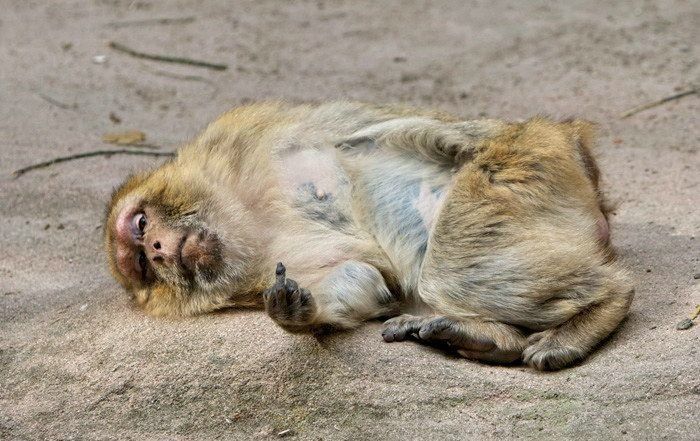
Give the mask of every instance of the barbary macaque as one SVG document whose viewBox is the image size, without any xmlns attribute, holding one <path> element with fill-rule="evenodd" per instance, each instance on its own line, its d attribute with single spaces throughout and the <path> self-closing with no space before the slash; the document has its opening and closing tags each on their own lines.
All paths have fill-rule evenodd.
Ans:
<svg viewBox="0 0 700 441">
<path fill-rule="evenodd" d="M 261 103 L 233 109 L 214 122 L 196 139 L 180 148 L 176 157 L 152 171 L 132 176 L 114 192 L 107 210 L 105 241 L 112 273 L 148 314 L 187 316 L 227 307 L 262 306 L 278 325 L 291 332 L 308 332 L 323 328 L 348 329 L 370 319 L 394 317 L 385 322 L 384 340 L 392 343 L 410 337 L 449 346 L 466 358 L 505 364 L 520 360 L 540 370 L 555 370 L 581 360 L 625 318 L 634 293 L 611 248 L 606 207 L 599 189 L 599 172 L 591 152 L 593 129 L 591 124 L 580 120 L 557 122 L 538 117 L 519 124 L 490 120 L 463 121 L 445 113 L 400 107 L 339 102 L 326 104 L 293 106 L 282 103 Z"/>
</svg>

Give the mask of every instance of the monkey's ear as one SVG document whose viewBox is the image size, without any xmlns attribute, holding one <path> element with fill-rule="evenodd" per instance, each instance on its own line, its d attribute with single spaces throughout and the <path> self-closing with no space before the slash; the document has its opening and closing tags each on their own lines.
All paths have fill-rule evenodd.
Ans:
<svg viewBox="0 0 700 441">
<path fill-rule="evenodd" d="M 572 138 L 584 148 L 589 150 L 593 148 L 596 136 L 597 128 L 595 123 L 587 120 L 578 119 L 574 119 L 567 122 L 566 123 Z"/>
<path fill-rule="evenodd" d="M 594 157 L 593 149 L 595 145 L 596 131 L 596 127 L 595 123 L 586 120 L 574 119 L 564 122 L 566 130 L 569 134 L 576 152 L 587 175 L 592 182 L 597 191 L 598 188 L 600 173 Z"/>
</svg>

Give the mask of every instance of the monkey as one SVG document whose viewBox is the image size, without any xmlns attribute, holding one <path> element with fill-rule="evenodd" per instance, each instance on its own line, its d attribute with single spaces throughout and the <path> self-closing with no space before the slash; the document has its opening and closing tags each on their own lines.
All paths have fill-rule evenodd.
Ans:
<svg viewBox="0 0 700 441">
<path fill-rule="evenodd" d="M 279 102 L 260 102 L 232 109 L 210 124 L 198 137 L 182 146 L 175 157 L 152 170 L 134 174 L 114 191 L 106 211 L 104 240 L 111 271 L 139 308 L 154 316 L 190 316 L 224 308 L 261 307 L 276 324 L 292 334 L 354 328 L 371 319 L 386 319 L 382 336 L 387 343 L 412 339 L 445 347 L 468 359 L 497 364 L 524 363 L 538 370 L 558 370 L 581 361 L 624 320 L 635 292 L 611 245 L 607 205 L 599 186 L 600 173 L 593 155 L 595 125 L 583 120 L 556 121 L 539 116 L 519 123 L 491 119 L 465 120 L 447 113 L 404 106 L 337 102 L 296 105 Z"/>
</svg>

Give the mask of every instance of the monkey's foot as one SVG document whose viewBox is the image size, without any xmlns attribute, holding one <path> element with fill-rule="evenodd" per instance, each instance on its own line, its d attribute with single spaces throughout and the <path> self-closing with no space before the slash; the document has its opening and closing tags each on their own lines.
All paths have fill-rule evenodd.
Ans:
<svg viewBox="0 0 700 441">
<path fill-rule="evenodd" d="M 480 360 L 485 362 L 506 364 L 514 362 L 521 358 L 522 351 L 526 341 L 515 328 L 505 324 L 496 322 L 485 322 L 477 320 L 453 320 L 446 317 L 438 317 L 423 325 L 419 332 L 419 336 L 422 340 L 444 342 L 455 348 L 460 355 L 466 358 Z"/>
<path fill-rule="evenodd" d="M 557 370 L 565 367 L 586 356 L 586 350 L 581 350 L 571 345 L 565 345 L 557 335 L 557 329 L 549 329 L 544 331 L 533 334 L 529 336 L 528 341 L 529 346 L 523 351 L 523 361 L 532 367 L 541 370 Z"/>
<path fill-rule="evenodd" d="M 385 342 L 399 342 L 404 340 L 408 336 L 413 334 L 417 335 L 421 327 L 428 319 L 407 314 L 405 314 L 395 317 L 384 322 L 385 328 L 382 335 Z"/>
<path fill-rule="evenodd" d="M 298 332 L 306 330 L 312 323 L 316 310 L 315 304 L 311 293 L 306 289 L 299 287 L 295 281 L 286 277 L 286 269 L 282 263 L 278 263 L 276 270 L 276 283 L 271 287 L 264 291 L 263 298 L 266 310 L 269 316 L 279 325 L 286 330 L 292 332 Z"/>
<path fill-rule="evenodd" d="M 500 323 L 483 322 L 475 320 L 453 320 L 446 317 L 418 317 L 407 315 L 403 315 L 385 322 L 387 326 L 382 334 L 386 342 L 403 341 L 407 335 L 416 334 L 420 340 L 430 343 L 446 344 L 455 349 L 458 353 L 466 358 L 475 359 L 495 363 L 512 363 L 520 358 L 525 344 L 524 338 L 513 328 L 507 325 Z"/>
</svg>

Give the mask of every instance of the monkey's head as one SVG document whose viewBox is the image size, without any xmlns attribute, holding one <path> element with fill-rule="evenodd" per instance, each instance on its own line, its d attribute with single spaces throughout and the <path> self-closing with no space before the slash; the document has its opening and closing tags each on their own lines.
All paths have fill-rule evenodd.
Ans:
<svg viewBox="0 0 700 441">
<path fill-rule="evenodd" d="M 111 270 L 118 282 L 131 293 L 135 303 L 152 315 L 190 315 L 231 305 L 230 288 L 244 258 L 237 247 L 223 245 L 228 242 L 221 226 L 214 223 L 210 214 L 214 201 L 196 179 L 186 179 L 167 164 L 153 172 L 132 176 L 114 192 L 107 208 L 104 238 Z M 230 222 L 236 222 L 236 215 L 231 215 Z"/>
</svg>

